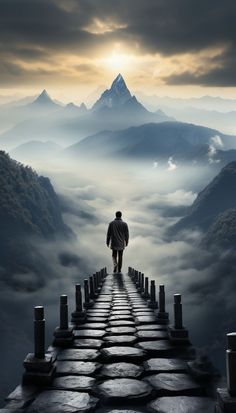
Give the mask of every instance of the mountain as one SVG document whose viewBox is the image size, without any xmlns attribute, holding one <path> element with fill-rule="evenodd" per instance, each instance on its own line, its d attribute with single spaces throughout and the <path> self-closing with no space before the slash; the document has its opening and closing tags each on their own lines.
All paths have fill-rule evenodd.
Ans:
<svg viewBox="0 0 236 413">
<path fill-rule="evenodd" d="M 48 141 L 44 142 L 40 141 L 30 141 L 26 143 L 21 145 L 20 145 L 12 150 L 11 152 L 10 150 L 10 155 L 14 158 L 19 160 L 23 162 L 27 160 L 39 161 L 46 160 L 50 160 L 57 156 L 61 152 L 62 148 L 61 146 L 53 142 Z"/>
<path fill-rule="evenodd" d="M 36 243 L 42 243 L 59 238 L 68 238 L 70 235 L 70 231 L 63 221 L 60 204 L 49 179 L 42 176 L 38 176 L 30 167 L 24 166 L 10 158 L 5 152 L 0 151 L 0 225 L 1 229 L 0 250 L 0 258 L 1 280 L 15 288 L 21 288 L 34 289 L 33 283 L 40 284 L 45 274 L 42 276 L 46 264 L 40 258 L 40 253 Z M 26 275 L 33 272 L 38 276 L 30 278 Z"/>
<path fill-rule="evenodd" d="M 86 155 L 92 157 L 118 157 L 134 159 L 148 159 L 152 161 L 159 161 L 168 160 L 171 156 L 177 161 L 212 163 L 227 162 L 228 156 L 236 160 L 236 151 L 225 151 L 219 150 L 213 146 L 212 138 L 216 137 L 224 145 L 229 145 L 236 142 L 236 138 L 231 136 L 224 135 L 215 130 L 195 125 L 177 122 L 163 122 L 161 123 L 151 123 L 118 131 L 104 131 L 88 137 L 66 149 L 65 153 L 73 156 Z"/>
<path fill-rule="evenodd" d="M 147 110 L 129 91 L 122 76 L 118 75 L 112 84 L 110 89 L 106 90 L 90 111 L 83 104 L 78 108 L 75 104 L 70 104 L 65 107 L 56 104 L 48 95 L 44 90 L 39 97 L 32 103 L 24 107 L 27 109 L 22 118 L 16 125 L 3 132 L 0 136 L 0 147 L 8 151 L 21 144 L 33 140 L 45 141 L 46 138 L 56 143 L 65 146 L 77 142 L 86 136 L 100 132 L 105 129 L 114 131 L 151 122 L 155 123 L 174 120 L 173 118 L 169 117 L 162 111 L 158 111 L 154 113 Z M 1 120 L 1 109 L 0 111 L 0 122 Z M 2 117 L 5 118 L 6 114 Z"/>
<path fill-rule="evenodd" d="M 48 111 L 55 110 L 60 108 L 60 105 L 59 105 L 53 101 L 45 89 L 42 92 L 33 102 L 26 105 L 26 108 L 30 110 L 38 110 L 43 111 L 47 110 Z"/>
<path fill-rule="evenodd" d="M 125 83 L 124 79 L 120 73 L 114 80 L 112 83 L 111 88 L 104 91 L 101 96 L 95 103 L 92 108 L 94 110 L 98 110 L 105 107 L 112 108 L 122 105 L 126 102 L 132 98 L 131 94 Z"/>
<path fill-rule="evenodd" d="M 229 228 L 231 219 L 235 216 L 236 198 L 236 161 L 234 161 L 225 166 L 215 178 L 198 195 L 191 207 L 189 207 L 187 215 L 171 228 L 174 233 L 184 230 L 190 230 L 195 228 L 200 229 L 206 234 L 208 230 L 210 231 L 207 237 L 212 240 L 215 233 L 218 237 L 221 232 L 227 233 L 227 228 Z"/>
</svg>

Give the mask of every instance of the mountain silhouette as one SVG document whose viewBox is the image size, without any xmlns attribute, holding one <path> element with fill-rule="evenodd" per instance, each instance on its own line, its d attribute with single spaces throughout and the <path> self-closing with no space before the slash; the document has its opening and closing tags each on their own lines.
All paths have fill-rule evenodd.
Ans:
<svg viewBox="0 0 236 413">
<path fill-rule="evenodd" d="M 45 89 L 44 89 L 40 95 L 31 103 L 27 105 L 27 108 L 30 109 L 42 110 L 42 109 L 46 110 L 50 110 L 60 108 L 60 105 L 56 104 L 51 98 Z"/>
<path fill-rule="evenodd" d="M 93 106 L 92 110 L 97 110 L 101 109 L 105 107 L 109 108 L 113 108 L 122 105 L 130 99 L 132 98 L 131 94 L 128 88 L 122 75 L 118 73 L 118 75 L 114 80 L 112 83 L 111 88 L 104 91 L 101 96 Z"/>
<path fill-rule="evenodd" d="M 219 238 L 219 228 L 221 232 L 225 232 L 224 225 L 224 218 L 229 222 L 230 210 L 235 209 L 236 205 L 236 160 L 226 165 L 220 172 L 198 195 L 196 199 L 188 210 L 187 215 L 171 228 L 175 232 L 197 228 L 195 229 L 200 229 L 206 234 L 210 227 L 214 224 L 214 229 L 210 229 L 212 234 L 217 232 Z M 213 237 L 211 234 L 211 238 L 213 241 Z M 235 211 L 233 211 L 234 216 L 235 215 Z"/>
</svg>

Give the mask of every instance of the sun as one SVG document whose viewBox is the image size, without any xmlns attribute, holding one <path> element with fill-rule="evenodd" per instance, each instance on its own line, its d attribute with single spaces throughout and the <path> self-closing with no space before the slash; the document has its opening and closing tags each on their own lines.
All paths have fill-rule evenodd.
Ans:
<svg viewBox="0 0 236 413">
<path fill-rule="evenodd" d="M 124 53 L 114 51 L 111 55 L 103 59 L 103 63 L 109 68 L 116 71 L 120 72 L 125 70 L 129 68 L 132 62 L 132 56 L 129 55 Z"/>
</svg>

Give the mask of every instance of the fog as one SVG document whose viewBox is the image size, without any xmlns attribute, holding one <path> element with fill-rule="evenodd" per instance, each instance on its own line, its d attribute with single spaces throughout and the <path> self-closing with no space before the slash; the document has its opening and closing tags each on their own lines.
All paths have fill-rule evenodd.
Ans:
<svg viewBox="0 0 236 413">
<path fill-rule="evenodd" d="M 187 206 L 191 204 L 199 191 L 207 185 L 214 175 L 214 170 L 209 167 L 173 167 L 173 160 L 168 160 L 162 168 L 156 163 L 127 163 L 114 160 L 106 163 L 92 162 L 86 159 L 69 162 L 57 161 L 32 163 L 25 159 L 38 173 L 49 177 L 62 202 L 64 222 L 73 230 L 75 237 L 70 241 L 61 240 L 51 243 L 46 242 L 37 245 L 38 252 L 49 269 L 43 276 L 43 286 L 34 292 L 14 291 L 2 283 L 1 287 L 2 291 L 0 325 L 2 336 L 0 347 L 3 354 L 1 396 L 6 396 L 20 381 L 23 370 L 22 363 L 26 354 L 33 351 L 33 306 L 38 305 L 45 305 L 45 311 L 48 346 L 52 341 L 52 333 L 58 322 L 59 310 L 58 303 L 60 294 L 69 294 L 70 313 L 74 308 L 74 285 L 106 265 L 110 273 L 112 269 L 111 252 L 105 244 L 108 223 L 113 219 L 116 210 L 121 210 L 130 230 L 130 242 L 124 254 L 124 272 L 130 265 L 141 271 L 159 284 L 166 284 L 167 306 L 172 321 L 172 311 L 173 293 L 183 294 L 183 309 L 184 323 L 189 330 L 193 345 L 202 352 L 206 352 L 224 375 L 224 346 L 225 334 L 234 324 L 232 317 L 235 307 L 233 294 L 235 282 L 232 275 L 234 266 L 232 257 L 226 254 L 221 257 L 200 247 L 201 234 L 197 232 L 186 233 L 178 239 L 166 241 L 166 230 L 180 218 Z M 27 284 L 36 274 L 28 274 L 23 281 Z M 18 281 L 21 275 L 14 275 Z M 228 272 L 229 261 L 232 264 Z M 226 275 L 222 281 L 223 271 Z"/>
</svg>

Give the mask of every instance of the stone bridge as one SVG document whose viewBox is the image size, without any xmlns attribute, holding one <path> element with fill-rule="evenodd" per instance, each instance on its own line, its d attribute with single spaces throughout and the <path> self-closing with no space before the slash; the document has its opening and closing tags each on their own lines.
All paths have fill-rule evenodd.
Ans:
<svg viewBox="0 0 236 413">
<path fill-rule="evenodd" d="M 68 322 L 68 304 L 66 295 L 60 296 L 60 325 L 55 329 L 53 344 L 45 351 L 45 329 L 44 308 L 39 306 L 34 308 L 34 353 L 29 353 L 24 360 L 24 370 L 22 382 L 6 399 L 7 404 L 0 413 L 83 413 L 90 412 L 101 413 L 105 412 L 120 413 L 177 413 L 236 412 L 236 365 L 235 361 L 236 347 L 236 333 L 228 334 L 227 367 L 228 389 L 216 389 L 217 373 L 207 358 L 197 356 L 189 340 L 188 332 L 183 325 L 181 295 L 174 294 L 174 318 L 173 325 L 169 325 L 169 317 L 165 307 L 165 285 L 159 285 L 159 296 L 157 301 L 155 282 L 129 266 L 128 274 L 107 274 L 106 267 L 84 281 L 83 292 L 80 284 L 75 285 L 75 310 L 71 316 L 71 323 Z"/>
</svg>

